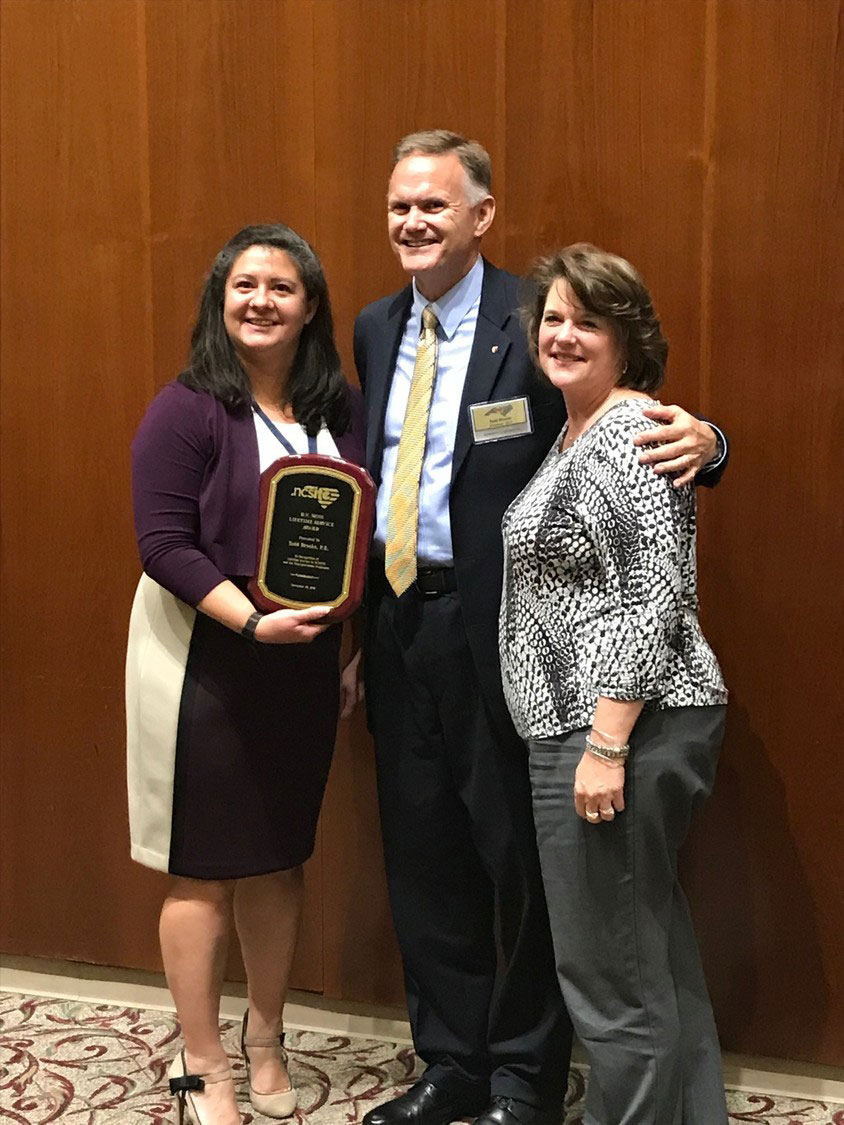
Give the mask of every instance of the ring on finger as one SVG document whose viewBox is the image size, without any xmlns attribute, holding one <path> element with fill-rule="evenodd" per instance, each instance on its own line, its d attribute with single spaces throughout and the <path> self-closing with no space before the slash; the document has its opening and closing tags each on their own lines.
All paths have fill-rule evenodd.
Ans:
<svg viewBox="0 0 844 1125">
<path fill-rule="evenodd" d="M 585 814 L 589 820 L 594 822 L 600 820 L 600 812 L 593 810 L 587 810 Z"/>
<path fill-rule="evenodd" d="M 607 808 L 602 808 L 599 810 L 600 816 L 601 816 L 607 819 L 612 819 L 615 815 L 615 808 L 611 806 Z"/>
</svg>

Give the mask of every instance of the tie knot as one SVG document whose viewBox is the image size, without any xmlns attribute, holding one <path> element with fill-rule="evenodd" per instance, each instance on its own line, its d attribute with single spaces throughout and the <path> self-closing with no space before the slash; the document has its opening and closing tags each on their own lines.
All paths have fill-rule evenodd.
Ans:
<svg viewBox="0 0 844 1125">
<path fill-rule="evenodd" d="M 422 312 L 422 319 L 423 327 L 427 330 L 435 331 L 438 324 L 438 319 L 431 304 L 425 306 Z"/>
</svg>

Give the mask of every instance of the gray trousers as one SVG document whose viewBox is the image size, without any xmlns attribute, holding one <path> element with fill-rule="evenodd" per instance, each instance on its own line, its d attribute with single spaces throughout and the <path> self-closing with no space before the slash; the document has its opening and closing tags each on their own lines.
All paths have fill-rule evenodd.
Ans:
<svg viewBox="0 0 844 1125">
<path fill-rule="evenodd" d="M 723 732 L 724 706 L 678 708 L 642 715 L 634 728 L 625 779 L 625 810 L 612 821 L 592 825 L 576 816 L 573 799 L 574 774 L 584 749 L 585 730 L 528 744 L 534 816 L 559 980 L 575 1030 L 589 1057 L 590 1071 L 584 1125 L 728 1125 L 718 1039 L 687 902 L 677 880 L 677 853 L 686 835 L 693 810 L 711 792 Z"/>
</svg>

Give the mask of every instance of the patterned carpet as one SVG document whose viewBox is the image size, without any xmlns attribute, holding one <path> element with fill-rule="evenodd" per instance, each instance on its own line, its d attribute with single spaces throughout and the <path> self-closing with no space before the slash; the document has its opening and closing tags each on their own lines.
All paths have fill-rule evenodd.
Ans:
<svg viewBox="0 0 844 1125">
<path fill-rule="evenodd" d="M 167 1090 L 166 1069 L 178 1043 L 178 1027 L 172 1014 L 6 994 L 0 994 L 0 1120 L 26 1125 L 44 1125 L 61 1119 L 65 1125 L 161 1125 L 177 1121 Z M 300 1092 L 300 1107 L 294 1120 L 305 1125 L 355 1125 L 368 1108 L 406 1087 L 419 1071 L 412 1050 L 389 1042 L 295 1032 L 288 1034 L 291 1075 Z M 729 1094 L 731 1122 L 785 1125 L 844 1125 L 844 1107 L 734 1092 Z M 244 1124 L 265 1125 L 269 1120 L 251 1112 L 245 1087 L 245 1070 L 237 1048 L 238 1026 L 225 1022 L 225 1040 L 239 1087 Z M 581 1125 L 584 1085 L 583 1072 L 571 1070 L 566 1125 Z"/>
</svg>

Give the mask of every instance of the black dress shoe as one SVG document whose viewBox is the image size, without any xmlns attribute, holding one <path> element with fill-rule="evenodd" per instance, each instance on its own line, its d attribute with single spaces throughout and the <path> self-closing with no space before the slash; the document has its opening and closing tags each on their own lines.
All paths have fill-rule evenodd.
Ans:
<svg viewBox="0 0 844 1125">
<path fill-rule="evenodd" d="M 476 1118 L 475 1125 L 562 1125 L 564 1114 L 563 1106 L 553 1111 L 543 1110 L 517 1100 L 495 1094 L 482 1114 Z"/>
<path fill-rule="evenodd" d="M 471 1093 L 455 1094 L 438 1087 L 430 1081 L 423 1079 L 413 1085 L 406 1093 L 367 1112 L 363 1119 L 363 1125 L 446 1125 L 463 1117 L 474 1117 L 483 1107 L 484 1101 L 472 1097 Z"/>
</svg>

